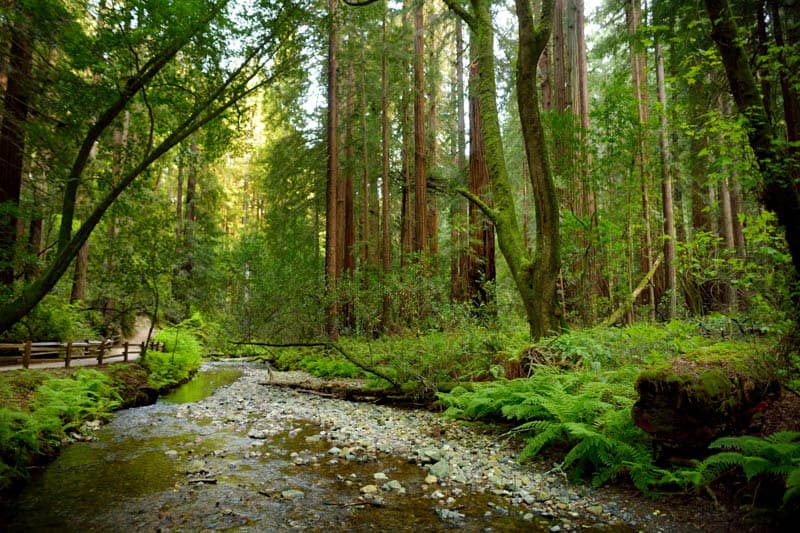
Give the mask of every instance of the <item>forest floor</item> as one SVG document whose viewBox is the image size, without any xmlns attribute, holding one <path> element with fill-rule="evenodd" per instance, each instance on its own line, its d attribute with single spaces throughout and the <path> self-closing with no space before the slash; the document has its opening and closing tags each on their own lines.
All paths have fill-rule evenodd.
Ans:
<svg viewBox="0 0 800 533">
<path fill-rule="evenodd" d="M 498 426 L 451 421 L 440 416 L 432 405 L 426 410 L 411 410 L 413 423 L 407 424 L 409 409 L 348 402 L 349 406 L 344 417 L 322 412 L 309 417 L 316 423 L 337 429 L 326 434 L 326 438 L 341 445 L 353 445 L 353 436 L 359 435 L 358 444 L 367 444 L 376 437 L 373 416 L 380 420 L 388 414 L 396 426 L 391 433 L 394 437 L 391 453 L 405 455 L 415 463 L 426 449 L 441 449 L 449 464 L 461 465 L 461 475 L 452 473 L 440 480 L 441 485 L 451 489 L 465 479 L 473 489 L 504 494 L 511 503 L 532 511 L 537 515 L 559 517 L 565 521 L 554 531 L 621 526 L 641 531 L 675 532 L 694 531 L 741 531 L 764 532 L 781 530 L 765 523 L 764 516 L 752 524 L 746 512 L 732 503 L 741 484 L 734 485 L 728 478 L 706 492 L 671 494 L 655 498 L 646 497 L 631 484 L 623 481 L 613 485 L 597 488 L 569 483 L 558 465 L 558 457 L 520 464 L 516 459 L 525 444 L 519 439 L 515 439 Z M 311 394 L 360 397 L 364 389 L 362 380 L 341 380 L 321 379 L 302 372 L 272 372 L 269 384 Z M 800 398 L 792 394 L 784 394 L 769 422 L 782 430 L 788 429 L 784 421 L 775 419 L 779 410 L 794 422 Z M 384 421 L 379 427 L 389 426 Z M 378 438 L 377 449 L 382 449 Z M 359 400 L 369 402 L 369 397 Z"/>
<path fill-rule="evenodd" d="M 554 460 L 522 464 L 517 460 L 522 443 L 495 426 L 451 421 L 428 409 L 399 408 L 367 401 L 355 402 L 334 398 L 328 390 L 364 390 L 360 380 L 323 380 L 301 372 L 277 372 L 256 364 L 212 363 L 205 368 L 241 368 L 243 376 L 206 399 L 160 409 L 157 419 L 128 425 L 125 417 L 148 417 L 148 408 L 120 415 L 121 428 L 140 438 L 142 432 L 186 434 L 187 444 L 161 450 L 186 475 L 172 486 L 171 494 L 152 494 L 147 507 L 161 509 L 157 517 L 151 515 L 142 523 L 142 509 L 126 507 L 122 515 L 96 517 L 98 526 L 105 522 L 164 530 L 180 527 L 210 529 L 237 524 L 281 530 L 297 527 L 318 531 L 330 526 L 359 529 L 368 523 L 385 530 L 414 528 L 441 530 L 456 528 L 469 531 L 499 530 L 564 531 L 646 531 L 675 533 L 689 531 L 766 531 L 770 529 L 745 525 L 742 514 L 719 506 L 706 494 L 687 494 L 651 500 L 624 484 L 597 489 L 569 482 Z M 264 459 L 289 461 L 291 475 L 254 481 L 249 476 L 274 469 Z M 209 522 L 209 510 L 198 501 L 214 502 L 228 513 Z M 215 439 L 213 448 L 198 456 L 196 440 Z M 283 513 L 285 522 L 268 522 Z M 273 507 L 268 514 L 264 495 Z M 295 516 L 294 509 L 304 508 L 306 512 Z M 136 445 L 137 454 L 148 444 Z"/>
</svg>

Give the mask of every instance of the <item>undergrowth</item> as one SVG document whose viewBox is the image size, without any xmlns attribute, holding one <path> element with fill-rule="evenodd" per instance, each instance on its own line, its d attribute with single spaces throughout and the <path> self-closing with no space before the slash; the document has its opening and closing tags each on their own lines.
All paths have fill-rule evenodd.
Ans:
<svg viewBox="0 0 800 533">
<path fill-rule="evenodd" d="M 165 352 L 148 351 L 142 364 L 146 367 L 149 373 L 148 383 L 152 387 L 159 390 L 167 386 L 185 381 L 201 366 L 203 349 L 199 338 L 199 328 L 194 317 L 175 326 L 161 330 L 154 339 L 165 344 Z"/>
<path fill-rule="evenodd" d="M 109 377 L 93 369 L 81 369 L 67 377 L 52 377 L 39 373 L 40 382 L 32 391 L 24 407 L 7 401 L 0 409 L 0 490 L 5 489 L 14 478 L 27 476 L 26 468 L 35 456 L 48 454 L 58 448 L 68 432 L 74 430 L 85 420 L 106 418 L 121 400 Z"/>
<path fill-rule="evenodd" d="M 702 474 L 704 481 L 708 482 L 716 478 L 723 472 L 740 468 L 748 481 L 761 477 L 769 477 L 782 480 L 784 488 L 782 499 L 782 508 L 800 510 L 800 432 L 792 431 L 781 431 L 762 438 L 751 436 L 723 437 L 710 444 L 710 449 L 720 449 L 725 450 L 712 455 L 697 465 L 696 470 Z"/>
<path fill-rule="evenodd" d="M 440 400 L 447 408 L 445 416 L 472 419 L 501 419 L 518 423 L 511 432 L 522 437 L 526 443 L 519 459 L 533 458 L 544 449 L 554 446 L 564 448 L 565 452 L 561 465 L 575 481 L 589 474 L 595 486 L 627 474 L 639 489 L 647 493 L 660 484 L 665 473 L 653 464 L 649 436 L 633 424 L 629 411 L 635 399 L 633 383 L 639 370 L 634 367 L 624 367 L 616 371 L 597 372 L 587 371 L 563 372 L 540 367 L 530 379 L 505 380 L 476 385 L 472 391 L 459 386 L 450 393 L 439 393 Z"/>
</svg>

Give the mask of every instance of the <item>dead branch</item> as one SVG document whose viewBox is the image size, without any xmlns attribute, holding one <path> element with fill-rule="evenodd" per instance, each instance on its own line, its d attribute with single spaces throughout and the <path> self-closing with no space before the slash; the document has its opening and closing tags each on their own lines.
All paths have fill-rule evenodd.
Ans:
<svg viewBox="0 0 800 533">
<path fill-rule="evenodd" d="M 386 381 L 396 388 L 400 388 L 399 384 L 391 378 L 379 371 L 368 367 L 359 361 L 334 342 L 320 342 L 298 343 L 276 343 L 254 342 L 231 342 L 235 345 L 249 345 L 270 347 L 277 348 L 304 347 L 322 347 L 335 350 L 341 354 L 347 360 L 362 370 Z"/>
</svg>

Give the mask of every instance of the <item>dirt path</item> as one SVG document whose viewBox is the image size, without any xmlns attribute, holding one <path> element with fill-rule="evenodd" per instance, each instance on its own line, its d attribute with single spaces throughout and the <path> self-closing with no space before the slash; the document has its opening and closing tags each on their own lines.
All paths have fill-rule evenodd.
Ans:
<svg viewBox="0 0 800 533">
<path fill-rule="evenodd" d="M 126 339 L 129 345 L 139 345 L 147 340 L 147 336 L 150 326 L 150 321 L 148 317 L 143 316 L 139 316 L 136 321 L 134 332 L 132 336 Z M 122 362 L 124 350 L 121 343 L 113 348 L 104 357 L 104 363 L 115 362 Z M 93 358 L 86 359 L 74 359 L 70 362 L 72 367 L 92 367 L 97 366 L 97 360 Z M 59 368 L 64 368 L 64 362 L 50 362 L 46 363 L 41 363 L 31 364 L 30 368 L 36 369 Z M 24 368 L 21 364 L 16 365 L 7 365 L 0 366 L 0 371 L 6 371 Z M 128 359 L 130 361 L 138 359 L 139 354 L 137 349 L 137 353 L 133 353 L 129 354 Z"/>
</svg>

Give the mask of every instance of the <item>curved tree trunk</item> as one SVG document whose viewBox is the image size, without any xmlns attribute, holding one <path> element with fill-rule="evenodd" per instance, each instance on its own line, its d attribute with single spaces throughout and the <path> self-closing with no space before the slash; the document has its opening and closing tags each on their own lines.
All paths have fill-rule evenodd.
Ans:
<svg viewBox="0 0 800 533">
<path fill-rule="evenodd" d="M 449 7 L 466 21 L 472 30 L 471 38 L 475 46 L 474 62 L 479 78 L 477 89 L 483 125 L 487 165 L 494 197 L 494 207 L 490 207 L 473 195 L 466 193 L 487 215 L 494 223 L 501 251 L 506 260 L 526 311 L 532 337 L 537 338 L 554 332 L 558 325 L 555 303 L 555 285 L 559 265 L 558 208 L 547 161 L 539 114 L 535 83 L 536 64 L 550 36 L 553 16 L 553 0 L 544 0 L 535 26 L 529 0 L 516 0 L 520 32 L 520 53 L 518 59 L 518 88 L 521 118 L 537 212 L 537 243 L 533 257 L 529 256 L 516 213 L 514 195 L 508 175 L 502 142 L 496 100 L 497 94 L 494 67 L 493 32 L 489 3 L 484 0 L 471 0 L 471 13 L 454 0 L 445 0 Z"/>
<path fill-rule="evenodd" d="M 744 48 L 738 32 L 728 0 L 705 0 L 706 9 L 712 24 L 711 36 L 719 49 L 731 90 L 739 112 L 747 122 L 748 138 L 764 181 L 761 198 L 766 208 L 775 212 L 779 223 L 784 227 L 785 235 L 796 273 L 800 274 L 800 166 L 796 158 L 798 147 L 790 146 L 776 138 L 761 98 Z M 785 114 L 791 115 L 785 107 Z"/>
<path fill-rule="evenodd" d="M 552 2 L 548 0 L 542 2 L 542 12 L 537 25 L 533 25 L 533 18 L 528 0 L 516 0 L 519 29 L 519 50 L 517 68 L 517 86 L 518 104 L 535 206 L 536 232 L 536 247 L 531 267 L 531 283 L 538 293 L 532 303 L 536 320 L 531 322 L 531 332 L 534 339 L 558 330 L 558 318 L 556 314 L 556 285 L 560 264 L 559 211 L 555 188 L 549 168 L 536 88 L 536 75 L 539 58 L 548 41 L 552 25 Z"/>
</svg>

